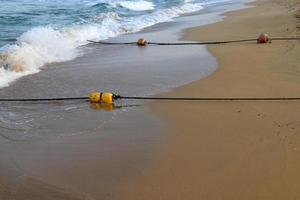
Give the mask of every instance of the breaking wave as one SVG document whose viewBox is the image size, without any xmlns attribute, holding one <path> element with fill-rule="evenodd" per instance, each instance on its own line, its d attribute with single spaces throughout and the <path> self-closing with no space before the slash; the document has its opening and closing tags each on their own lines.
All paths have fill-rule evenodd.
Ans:
<svg viewBox="0 0 300 200">
<path fill-rule="evenodd" d="M 62 62 L 71 60 L 83 54 L 85 52 L 80 52 L 78 47 L 87 44 L 87 40 L 103 40 L 123 34 L 131 33 L 139 31 L 146 27 L 154 25 L 158 23 L 170 21 L 174 18 L 186 13 L 194 12 L 202 9 L 203 3 L 197 3 L 193 0 L 185 0 L 184 3 L 166 8 L 156 9 L 153 3 L 149 1 L 140 0 L 136 1 L 108 1 L 104 3 L 116 6 L 117 5 L 134 11 L 153 10 L 155 11 L 147 12 L 137 15 L 124 15 L 120 14 L 115 10 L 111 12 L 106 12 L 98 14 L 81 21 L 81 23 L 73 23 L 70 25 L 57 26 L 53 25 L 46 25 L 34 27 L 17 38 L 15 44 L 8 44 L 0 48 L 0 87 L 9 86 L 10 83 L 23 76 L 39 72 L 42 67 L 49 63 Z"/>
</svg>

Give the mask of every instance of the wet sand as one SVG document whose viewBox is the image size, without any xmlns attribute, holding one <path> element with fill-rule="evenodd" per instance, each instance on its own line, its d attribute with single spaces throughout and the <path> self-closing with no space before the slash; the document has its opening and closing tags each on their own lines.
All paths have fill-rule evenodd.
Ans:
<svg viewBox="0 0 300 200">
<path fill-rule="evenodd" d="M 151 168 L 147 170 L 120 187 L 114 199 L 216 199 L 260 199 L 264 200 L 285 199 L 300 199 L 300 103 L 295 101 L 275 102 L 248 102 L 156 102 L 150 105 L 155 113 L 170 124 L 166 133 L 168 137 L 161 152 Z M 258 45 L 254 43 L 233 44 L 209 46 L 209 50 L 216 56 L 219 62 L 219 67 L 217 71 L 207 78 L 176 89 L 160 96 L 241 97 L 299 97 L 300 91 L 300 50 L 299 41 L 275 41 L 271 44 Z M 264 0 L 254 2 L 255 7 L 226 14 L 225 21 L 201 28 L 190 29 L 185 33 L 185 38 L 198 41 L 219 40 L 228 40 L 244 38 L 253 38 L 265 32 L 274 37 L 299 37 L 299 1 Z"/>
</svg>

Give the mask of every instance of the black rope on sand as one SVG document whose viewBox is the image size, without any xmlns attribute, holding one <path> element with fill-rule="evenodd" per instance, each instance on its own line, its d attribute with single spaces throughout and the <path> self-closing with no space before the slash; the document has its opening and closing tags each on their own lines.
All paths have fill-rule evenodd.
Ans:
<svg viewBox="0 0 300 200">
<path fill-rule="evenodd" d="M 300 97 L 136 97 L 122 96 L 118 96 L 118 95 L 114 98 L 119 99 L 138 100 L 158 100 L 177 101 L 299 101 L 300 99 Z"/>
<path fill-rule="evenodd" d="M 173 43 L 162 43 L 152 42 L 148 42 L 149 45 L 178 45 L 201 45 L 218 44 L 235 43 L 243 42 L 256 41 L 258 40 L 256 39 L 245 39 L 241 40 L 237 40 L 221 41 L 204 42 L 195 42 L 191 43 L 189 42 Z"/>
<path fill-rule="evenodd" d="M 149 42 L 146 44 L 153 45 L 201 45 L 220 44 L 235 43 L 246 42 L 250 42 L 259 40 L 256 38 L 251 38 L 253 39 L 243 39 L 237 40 L 219 41 L 200 42 L 182 42 L 178 43 L 178 42 L 173 43 L 155 42 Z M 88 42 L 100 44 L 109 45 L 128 45 L 137 44 L 137 42 L 123 42 L 125 43 L 120 42 L 116 43 L 110 42 L 105 42 L 99 41 L 87 40 Z M 279 41 L 296 40 L 300 40 L 300 38 L 298 37 L 292 37 L 288 38 L 271 38 L 270 41 L 274 40 L 275 41 Z"/>
</svg>

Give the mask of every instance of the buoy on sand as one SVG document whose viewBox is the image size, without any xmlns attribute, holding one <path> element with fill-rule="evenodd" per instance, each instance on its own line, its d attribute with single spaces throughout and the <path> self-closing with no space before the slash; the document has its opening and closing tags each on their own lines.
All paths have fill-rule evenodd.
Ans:
<svg viewBox="0 0 300 200">
<path fill-rule="evenodd" d="M 146 46 L 148 43 L 146 39 L 142 38 L 141 38 L 137 41 L 137 45 L 140 46 Z"/>
<path fill-rule="evenodd" d="M 269 43 L 271 41 L 269 35 L 264 33 L 265 34 L 262 34 L 258 37 L 257 42 L 259 44 Z"/>
</svg>

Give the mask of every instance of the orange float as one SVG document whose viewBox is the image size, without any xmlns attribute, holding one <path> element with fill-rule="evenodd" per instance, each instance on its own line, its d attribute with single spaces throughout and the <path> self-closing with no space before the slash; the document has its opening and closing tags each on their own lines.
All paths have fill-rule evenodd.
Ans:
<svg viewBox="0 0 300 200">
<path fill-rule="evenodd" d="M 269 43 L 271 41 L 269 35 L 264 33 L 265 34 L 262 34 L 258 37 L 257 42 L 259 44 Z"/>
<path fill-rule="evenodd" d="M 146 46 L 148 43 L 146 39 L 142 38 L 141 38 L 137 41 L 137 45 L 140 46 Z"/>
</svg>

